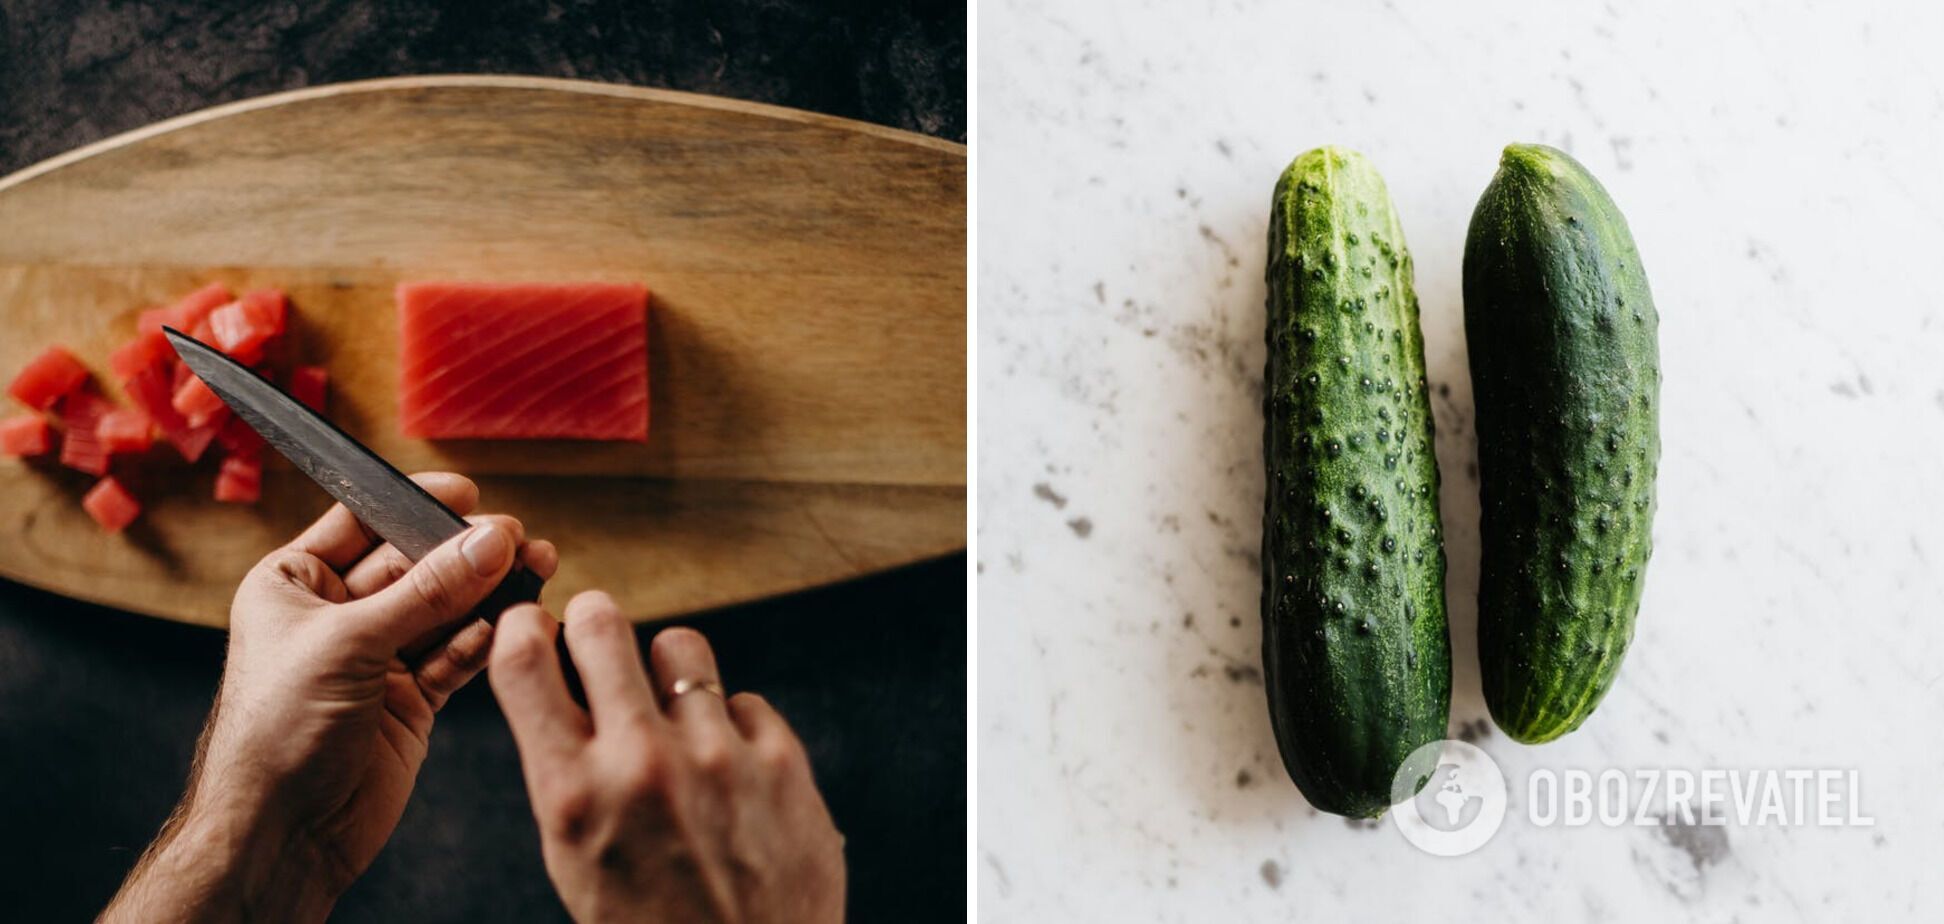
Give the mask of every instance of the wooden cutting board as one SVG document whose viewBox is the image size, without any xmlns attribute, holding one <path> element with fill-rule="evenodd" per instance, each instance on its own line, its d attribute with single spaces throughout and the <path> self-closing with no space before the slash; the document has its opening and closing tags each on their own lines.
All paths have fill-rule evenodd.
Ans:
<svg viewBox="0 0 1944 924">
<path fill-rule="evenodd" d="M 966 541 L 965 148 L 904 132 L 786 109 L 664 91 L 527 77 L 428 77 L 326 86 L 219 107 L 104 140 L 0 180 L 0 379 L 52 341 L 73 348 L 117 399 L 105 362 L 111 347 L 131 337 L 136 313 L 211 280 L 288 290 L 299 357 L 331 369 L 331 417 L 404 470 L 459 470 L 480 482 L 484 508 L 512 513 L 561 548 L 562 566 L 544 598 L 556 611 L 574 591 L 600 586 L 643 621 L 806 588 L 950 552 Z M 561 441 L 421 442 L 396 432 L 396 282 L 426 279 L 632 280 L 650 286 L 651 436 L 645 445 Z M 190 467 L 163 446 L 137 462 L 116 464 L 148 509 L 124 535 L 102 534 L 77 504 L 94 479 L 51 463 L 0 459 L 0 575 L 84 599 L 194 623 L 223 626 L 236 583 L 254 562 L 324 510 L 329 498 L 279 458 L 267 474 L 261 504 L 242 508 L 210 500 L 214 464 Z"/>
</svg>

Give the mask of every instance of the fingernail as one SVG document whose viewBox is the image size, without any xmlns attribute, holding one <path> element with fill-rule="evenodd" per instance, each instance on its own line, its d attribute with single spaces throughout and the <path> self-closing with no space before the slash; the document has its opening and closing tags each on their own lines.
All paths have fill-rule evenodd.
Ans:
<svg viewBox="0 0 1944 924">
<path fill-rule="evenodd" d="M 512 551 L 511 544 L 503 530 L 492 524 L 485 524 L 476 528 L 463 540 L 460 552 L 481 576 L 491 575 L 504 567 Z"/>
</svg>

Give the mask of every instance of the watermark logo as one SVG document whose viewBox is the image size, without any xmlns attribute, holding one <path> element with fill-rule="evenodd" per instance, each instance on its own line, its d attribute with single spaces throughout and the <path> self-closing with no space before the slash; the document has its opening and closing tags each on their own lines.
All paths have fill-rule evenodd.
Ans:
<svg viewBox="0 0 1944 924">
<path fill-rule="evenodd" d="M 1411 752 L 1393 778 L 1391 819 L 1408 842 L 1430 854 L 1449 857 L 1472 853 L 1490 840 L 1502 825 L 1507 808 L 1507 786 L 1502 771 L 1487 753 L 1468 742 L 1448 739 L 1428 743 Z"/>
<path fill-rule="evenodd" d="M 1855 769 L 1709 769 L 1659 768 L 1625 771 L 1611 767 L 1598 773 L 1576 768 L 1561 770 L 1540 767 L 1529 775 L 1526 788 L 1528 821 L 1537 827 L 1697 825 L 1871 827 L 1876 820 L 1860 810 L 1860 777 Z"/>
<path fill-rule="evenodd" d="M 1585 770 L 1540 767 L 1529 772 L 1522 790 L 1527 823 L 1535 827 L 1634 826 L 1874 826 L 1875 819 L 1861 810 L 1859 774 L 1853 769 L 1703 769 L 1665 768 Z M 1499 830 L 1507 814 L 1510 789 L 1501 768 L 1483 750 L 1465 741 L 1447 739 L 1428 743 L 1411 752 L 1393 778 L 1391 820 L 1408 842 L 1430 854 L 1447 857 L 1462 856 L 1483 847 Z"/>
</svg>

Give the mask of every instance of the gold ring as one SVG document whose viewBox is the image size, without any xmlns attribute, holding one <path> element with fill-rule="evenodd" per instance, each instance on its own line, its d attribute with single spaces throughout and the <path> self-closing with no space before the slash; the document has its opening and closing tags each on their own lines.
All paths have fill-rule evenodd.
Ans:
<svg viewBox="0 0 1944 924">
<path fill-rule="evenodd" d="M 686 678 L 676 680 L 671 688 L 670 697 L 671 701 L 690 692 L 701 690 L 709 692 L 722 699 L 726 699 L 726 693 L 722 684 L 716 681 Z"/>
</svg>

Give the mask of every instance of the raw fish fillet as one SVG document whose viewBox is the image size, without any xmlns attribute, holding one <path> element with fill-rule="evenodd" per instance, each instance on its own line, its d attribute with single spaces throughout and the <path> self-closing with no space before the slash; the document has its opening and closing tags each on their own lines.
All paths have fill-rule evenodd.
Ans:
<svg viewBox="0 0 1944 924">
<path fill-rule="evenodd" d="M 401 323 L 401 428 L 406 436 L 421 438 L 570 438 L 646 441 L 648 424 L 647 289 L 631 284 L 502 284 L 419 282 L 401 284 L 396 291 Z"/>
</svg>

